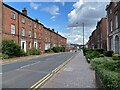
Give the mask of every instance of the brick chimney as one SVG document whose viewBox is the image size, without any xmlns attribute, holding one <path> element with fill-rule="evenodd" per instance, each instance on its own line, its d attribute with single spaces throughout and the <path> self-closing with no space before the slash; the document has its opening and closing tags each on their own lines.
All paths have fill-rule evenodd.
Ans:
<svg viewBox="0 0 120 90">
<path fill-rule="evenodd" d="M 38 22 L 40 21 L 36 18 L 35 21 Z"/>
<path fill-rule="evenodd" d="M 27 12 L 26 8 L 23 8 L 22 11 L 23 14 L 27 16 Z"/>
</svg>

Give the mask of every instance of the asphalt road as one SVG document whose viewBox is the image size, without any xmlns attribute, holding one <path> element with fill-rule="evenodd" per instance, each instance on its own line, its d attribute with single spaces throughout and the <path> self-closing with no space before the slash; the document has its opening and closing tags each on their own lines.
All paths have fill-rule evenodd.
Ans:
<svg viewBox="0 0 120 90">
<path fill-rule="evenodd" d="M 49 56 L 43 57 L 38 58 L 30 60 L 19 62 L 15 62 L 10 64 L 2 65 L 2 87 L 5 88 L 29 88 L 39 80 L 42 79 L 42 78 L 53 70 L 60 65 L 70 58 L 76 54 L 78 53 L 72 52 L 70 53 L 63 53 Z"/>
</svg>

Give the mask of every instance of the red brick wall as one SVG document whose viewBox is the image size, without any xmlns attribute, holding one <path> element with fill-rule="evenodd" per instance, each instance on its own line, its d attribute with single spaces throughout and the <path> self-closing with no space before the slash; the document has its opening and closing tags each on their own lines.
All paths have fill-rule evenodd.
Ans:
<svg viewBox="0 0 120 90">
<path fill-rule="evenodd" d="M 104 18 L 102 20 L 102 33 L 101 31 L 102 35 L 102 48 L 106 49 L 107 51 L 107 20 L 108 19 Z"/>
<path fill-rule="evenodd" d="M 1 48 L 2 36 L 2 1 L 0 0 L 0 13 L 1 11 L 0 16 L 0 50 Z"/>
<path fill-rule="evenodd" d="M 6 38 L 11 39 L 15 40 L 16 43 L 18 43 L 18 20 L 17 16 L 18 18 L 18 13 L 12 10 L 5 6 L 3 6 L 3 27 L 4 25 L 3 31 L 4 35 L 3 33 L 3 39 L 8 39 Z M 16 32 L 15 30 L 15 35 L 11 35 L 11 28 L 10 30 L 11 26 L 10 28 L 11 24 L 14 24 L 15 26 Z M 10 14 L 11 11 L 15 13 L 16 15 L 16 19 L 15 20 L 11 19 Z"/>
<path fill-rule="evenodd" d="M 110 2 L 110 3 L 107 7 L 106 9 L 108 18 L 108 50 L 114 50 L 114 45 L 113 44 L 115 43 L 111 42 L 111 39 L 113 39 L 113 33 L 115 30 L 115 13 L 117 10 L 118 16 L 118 27 L 120 32 L 120 1 L 119 1 L 117 6 L 114 6 L 114 2 Z M 113 22 L 113 27 L 112 30 L 114 31 L 110 31 L 110 23 L 111 19 Z M 110 8 L 112 10 L 112 14 L 110 14 Z M 110 46 L 113 45 L 113 47 Z"/>
</svg>

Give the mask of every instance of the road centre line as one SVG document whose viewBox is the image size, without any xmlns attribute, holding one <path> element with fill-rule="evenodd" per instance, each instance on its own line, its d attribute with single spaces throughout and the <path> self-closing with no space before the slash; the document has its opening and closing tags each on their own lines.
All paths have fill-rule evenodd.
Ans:
<svg viewBox="0 0 120 90">
<path fill-rule="evenodd" d="M 42 61 L 40 61 L 30 64 L 20 67 L 21 68 L 22 68 L 28 67 L 39 63 Z"/>
</svg>

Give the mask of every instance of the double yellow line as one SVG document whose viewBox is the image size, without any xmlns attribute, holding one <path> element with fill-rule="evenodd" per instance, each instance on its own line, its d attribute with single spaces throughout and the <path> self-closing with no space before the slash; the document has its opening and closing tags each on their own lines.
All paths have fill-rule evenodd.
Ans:
<svg viewBox="0 0 120 90">
<path fill-rule="evenodd" d="M 60 65 L 56 68 L 50 73 L 48 74 L 40 80 L 35 83 L 35 84 L 30 87 L 30 90 L 37 90 L 35 89 L 39 88 L 49 79 L 56 73 L 61 69 L 72 59 L 77 55 L 75 55 L 73 56 L 66 61 L 62 64 Z"/>
</svg>

